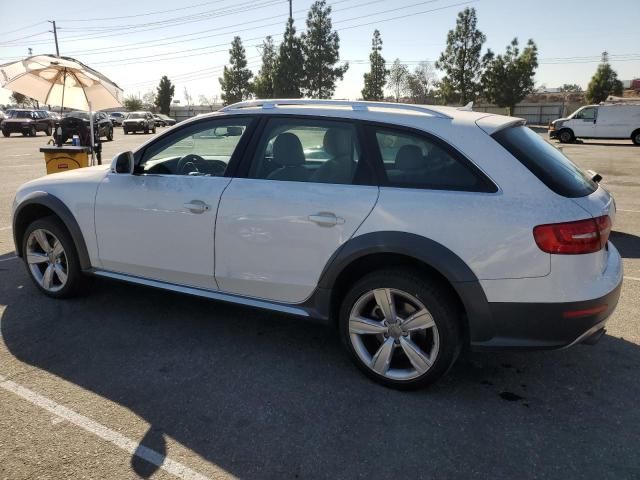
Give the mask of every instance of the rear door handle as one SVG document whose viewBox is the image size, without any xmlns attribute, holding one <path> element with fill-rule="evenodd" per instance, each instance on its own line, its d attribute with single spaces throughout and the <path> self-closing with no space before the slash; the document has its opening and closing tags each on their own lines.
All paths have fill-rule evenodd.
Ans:
<svg viewBox="0 0 640 480">
<path fill-rule="evenodd" d="M 192 212 L 193 213 L 204 213 L 204 212 L 209 210 L 210 207 L 204 202 L 200 200 L 192 200 L 191 202 L 183 204 L 184 208 Z"/>
<path fill-rule="evenodd" d="M 319 225 L 324 226 L 331 226 L 340 225 L 345 223 L 345 218 L 337 217 L 334 213 L 328 212 L 320 212 L 308 216 L 309 220 Z"/>
</svg>

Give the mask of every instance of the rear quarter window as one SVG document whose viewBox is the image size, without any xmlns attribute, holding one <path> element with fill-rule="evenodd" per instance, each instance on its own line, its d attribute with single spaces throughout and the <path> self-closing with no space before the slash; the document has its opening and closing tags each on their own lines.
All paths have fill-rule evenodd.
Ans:
<svg viewBox="0 0 640 480">
<path fill-rule="evenodd" d="M 591 180 L 587 174 L 583 171 L 561 152 L 526 126 L 515 126 L 506 128 L 491 135 L 498 143 L 508 151 L 550 189 L 560 195 L 572 198 L 588 196 L 598 188 L 597 184 Z"/>
</svg>

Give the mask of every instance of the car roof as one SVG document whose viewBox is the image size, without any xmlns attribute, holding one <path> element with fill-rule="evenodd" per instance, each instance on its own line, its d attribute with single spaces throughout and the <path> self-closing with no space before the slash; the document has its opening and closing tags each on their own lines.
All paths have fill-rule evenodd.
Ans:
<svg viewBox="0 0 640 480">
<path fill-rule="evenodd" d="M 458 108 L 454 107 L 383 102 L 300 99 L 270 99 L 268 100 L 253 100 L 242 102 L 227 106 L 216 112 L 199 115 L 197 120 L 231 114 L 267 114 L 290 115 L 308 115 L 357 119 L 382 122 L 407 126 L 424 127 L 426 122 L 430 125 L 436 126 L 442 123 L 455 124 L 461 126 L 479 126 L 486 132 L 490 134 L 500 129 L 524 120 L 518 118 L 472 111 L 466 107 Z"/>
</svg>

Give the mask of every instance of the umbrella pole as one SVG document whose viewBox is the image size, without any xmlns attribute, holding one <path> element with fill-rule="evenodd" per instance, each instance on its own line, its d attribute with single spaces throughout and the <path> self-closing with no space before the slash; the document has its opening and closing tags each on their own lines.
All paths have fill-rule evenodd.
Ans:
<svg viewBox="0 0 640 480">
<path fill-rule="evenodd" d="M 64 105 L 64 100 L 66 81 L 66 68 L 65 66 L 63 73 L 63 82 L 62 89 L 63 87 L 62 94 L 62 100 L 60 108 L 60 114 L 62 117 Z"/>
<path fill-rule="evenodd" d="M 95 163 L 95 156 L 94 149 L 95 151 L 94 132 L 94 126 L 93 115 L 91 102 L 88 102 L 89 109 L 90 125 L 91 148 L 91 165 L 92 167 Z"/>
</svg>

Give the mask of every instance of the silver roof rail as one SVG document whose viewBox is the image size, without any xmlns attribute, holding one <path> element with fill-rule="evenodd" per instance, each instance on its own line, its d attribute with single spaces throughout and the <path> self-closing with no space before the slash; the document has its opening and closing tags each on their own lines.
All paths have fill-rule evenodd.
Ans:
<svg viewBox="0 0 640 480">
<path fill-rule="evenodd" d="M 383 102 L 361 101 L 330 100 L 310 99 L 273 99 L 261 100 L 257 99 L 240 102 L 222 108 L 221 111 L 226 112 L 246 108 L 251 108 L 274 109 L 280 106 L 303 106 L 350 107 L 355 111 L 367 111 L 371 108 L 380 108 L 394 110 L 405 110 L 418 112 L 428 114 L 440 118 L 452 119 L 452 117 L 442 112 L 422 105 Z"/>
</svg>

